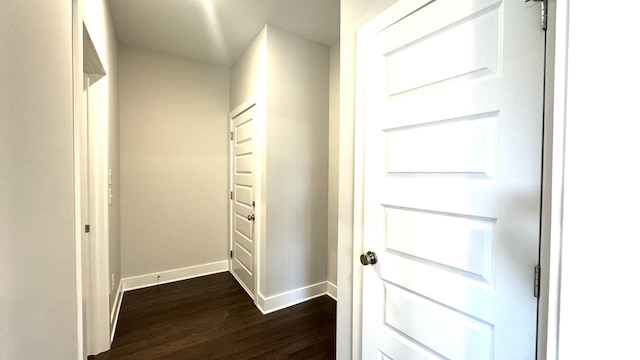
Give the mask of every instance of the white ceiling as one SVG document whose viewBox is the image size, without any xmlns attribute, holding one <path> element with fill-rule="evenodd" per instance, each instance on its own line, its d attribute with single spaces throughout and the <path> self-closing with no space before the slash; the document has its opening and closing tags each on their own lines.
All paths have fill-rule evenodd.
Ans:
<svg viewBox="0 0 640 360">
<path fill-rule="evenodd" d="M 113 22 L 119 43 L 224 66 L 231 66 L 262 28 L 267 23 L 320 43 L 330 46 L 339 41 L 339 16 L 340 0 L 110 0 Z"/>
</svg>

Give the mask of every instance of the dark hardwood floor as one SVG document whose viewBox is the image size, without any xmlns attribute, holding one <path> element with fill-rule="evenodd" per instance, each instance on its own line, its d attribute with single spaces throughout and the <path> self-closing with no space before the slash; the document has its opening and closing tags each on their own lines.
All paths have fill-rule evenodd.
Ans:
<svg viewBox="0 0 640 360">
<path fill-rule="evenodd" d="M 114 341 L 110 351 L 88 358 L 94 360 L 123 359 L 147 360 L 152 359 L 335 359 L 335 318 L 336 302 L 327 295 L 263 316 L 230 273 L 226 272 L 154 287 L 125 292 Z"/>
</svg>

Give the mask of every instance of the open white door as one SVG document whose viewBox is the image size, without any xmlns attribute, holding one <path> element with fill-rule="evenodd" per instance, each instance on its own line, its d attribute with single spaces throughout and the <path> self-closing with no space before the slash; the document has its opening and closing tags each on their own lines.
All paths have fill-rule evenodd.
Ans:
<svg viewBox="0 0 640 360">
<path fill-rule="evenodd" d="M 255 245 L 254 241 L 255 235 L 255 196 L 254 185 L 255 163 L 256 159 L 254 155 L 254 107 L 252 103 L 249 107 L 242 107 L 231 113 L 231 179 L 232 183 L 231 228 L 231 272 L 252 298 L 255 299 Z"/>
<path fill-rule="evenodd" d="M 540 29 L 540 4 L 535 2 L 488 0 L 401 0 L 360 29 L 357 40 L 358 78 L 356 127 L 359 135 L 356 152 L 356 193 L 362 194 L 362 203 L 356 203 L 355 245 L 376 253 L 377 263 L 362 267 L 362 294 L 362 359 L 535 359 L 537 300 L 534 296 L 534 270 L 538 262 L 543 116 L 544 31 Z M 361 259 L 366 263 L 374 256 Z"/>
</svg>

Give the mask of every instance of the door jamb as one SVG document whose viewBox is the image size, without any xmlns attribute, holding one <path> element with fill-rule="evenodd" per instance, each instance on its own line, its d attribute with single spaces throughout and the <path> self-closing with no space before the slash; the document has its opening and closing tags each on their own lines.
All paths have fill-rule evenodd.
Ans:
<svg viewBox="0 0 640 360">
<path fill-rule="evenodd" d="M 568 0 L 547 0 L 548 24 L 546 39 L 545 85 L 544 134 L 542 205 L 540 256 L 541 274 L 537 337 L 537 359 L 557 360 L 558 349 L 559 311 L 561 286 L 560 281 L 561 257 L 563 196 L 564 186 L 564 139 L 567 60 L 568 16 Z"/>
</svg>

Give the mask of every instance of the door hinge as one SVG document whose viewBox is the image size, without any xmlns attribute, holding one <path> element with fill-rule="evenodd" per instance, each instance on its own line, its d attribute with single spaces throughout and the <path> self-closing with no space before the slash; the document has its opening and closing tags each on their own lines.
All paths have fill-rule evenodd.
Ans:
<svg viewBox="0 0 640 360">
<path fill-rule="evenodd" d="M 84 231 L 85 233 L 89 233 L 90 231 L 90 226 L 89 224 L 85 224 L 84 227 Z"/>
<path fill-rule="evenodd" d="M 538 298 L 540 295 L 540 275 L 541 269 L 540 265 L 537 265 L 534 269 L 534 297 Z"/>
<path fill-rule="evenodd" d="M 540 25 L 541 29 L 546 31 L 547 27 L 548 20 L 547 1 L 548 0 L 525 0 L 525 2 L 533 1 L 538 2 L 540 2 L 541 6 L 540 17 Z"/>
<path fill-rule="evenodd" d="M 230 191 L 230 200 L 233 200 L 233 191 Z"/>
<path fill-rule="evenodd" d="M 230 140 L 233 140 L 234 138 L 234 133 L 232 132 L 230 132 Z"/>
<path fill-rule="evenodd" d="M 233 258 L 233 252 L 231 249 L 230 254 L 230 258 Z"/>
</svg>

